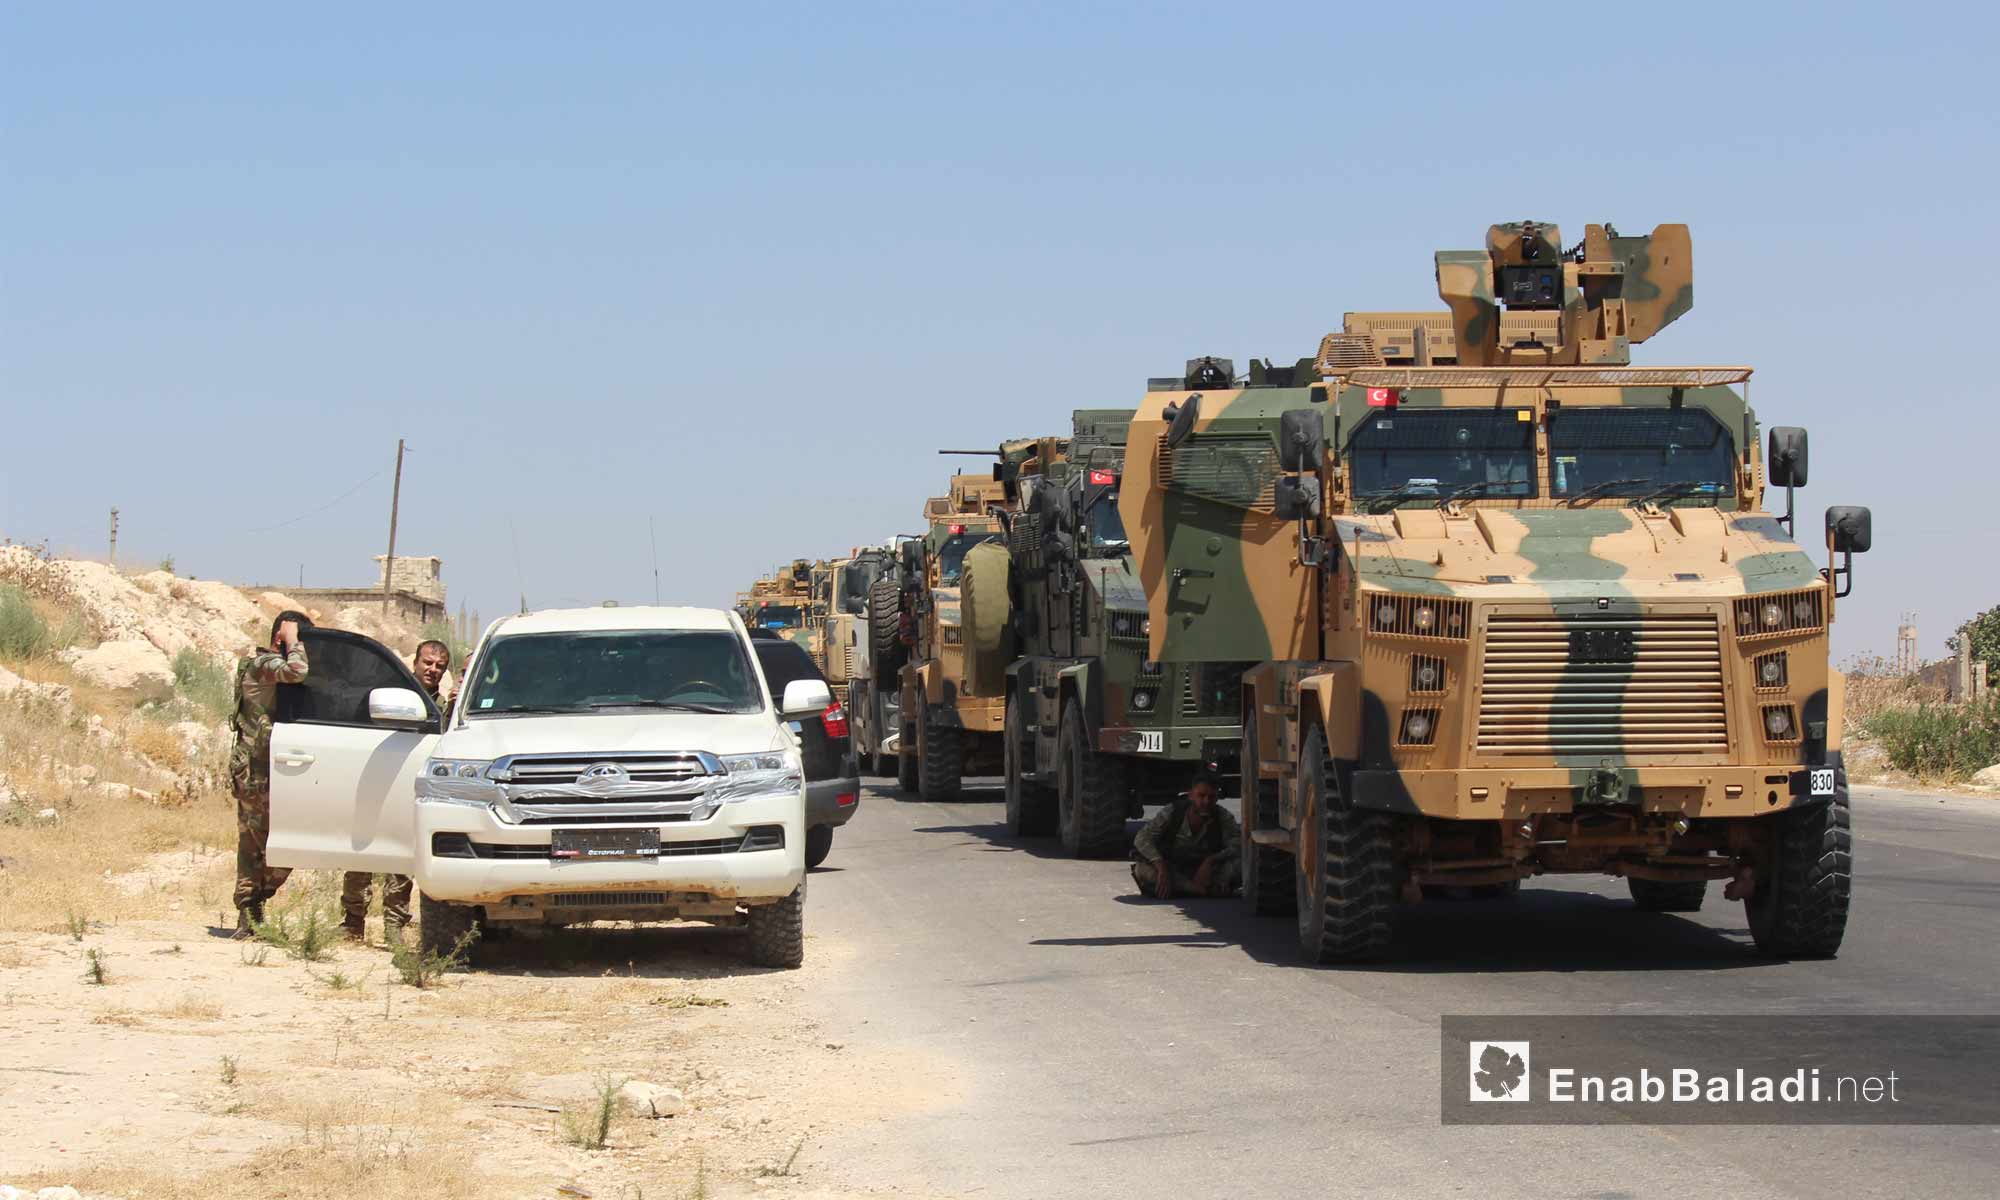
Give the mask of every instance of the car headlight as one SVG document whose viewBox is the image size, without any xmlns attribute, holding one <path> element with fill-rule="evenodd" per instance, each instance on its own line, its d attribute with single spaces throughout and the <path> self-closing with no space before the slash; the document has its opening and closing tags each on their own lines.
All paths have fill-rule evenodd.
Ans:
<svg viewBox="0 0 2000 1200">
<path fill-rule="evenodd" d="M 478 808 L 487 807 L 499 798 L 498 786 L 487 777 L 493 762 L 489 760 L 434 758 L 427 761 L 415 784 L 415 796 L 418 801 L 461 805 Z"/>
<path fill-rule="evenodd" d="M 718 756 L 726 774 L 711 783 L 704 794 L 713 802 L 728 802 L 787 793 L 797 793 L 803 786 L 802 758 L 797 750 L 787 749 L 754 753 Z"/>
<path fill-rule="evenodd" d="M 719 761 L 730 775 L 753 772 L 769 772 L 796 771 L 801 769 L 800 755 L 794 750 L 776 750 L 757 753 L 719 756 Z"/>
</svg>

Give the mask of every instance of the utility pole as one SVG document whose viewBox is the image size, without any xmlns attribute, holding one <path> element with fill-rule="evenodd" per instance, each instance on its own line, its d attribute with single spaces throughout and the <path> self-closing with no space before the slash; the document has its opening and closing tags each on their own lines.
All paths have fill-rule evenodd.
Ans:
<svg viewBox="0 0 2000 1200">
<path fill-rule="evenodd" d="M 108 565 L 116 567 L 116 550 L 118 533 L 119 509 L 115 506 L 110 509 L 109 520 L 109 538 Z"/>
<path fill-rule="evenodd" d="M 385 620 L 389 616 L 397 522 L 400 498 L 400 479 L 406 442 L 399 438 L 395 466 L 388 548 L 384 566 L 382 607 Z"/>
</svg>

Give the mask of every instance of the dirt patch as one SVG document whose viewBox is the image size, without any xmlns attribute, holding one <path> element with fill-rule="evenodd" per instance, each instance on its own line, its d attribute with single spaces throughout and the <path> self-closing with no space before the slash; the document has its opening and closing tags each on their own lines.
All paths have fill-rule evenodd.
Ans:
<svg viewBox="0 0 2000 1200">
<path fill-rule="evenodd" d="M 845 1184 L 839 1146 L 858 1130 L 958 1098 L 946 1067 L 890 1048 L 850 1046 L 828 1036 L 813 1015 L 813 996 L 854 962 L 833 938 L 812 937 L 804 970 L 767 972 L 742 965 L 740 934 L 700 927 L 602 927 L 488 946 L 481 966 L 424 991 L 398 983 L 382 947 L 337 946 L 322 962 L 296 961 L 278 948 L 228 941 L 197 919 L 129 921 L 70 934 L 0 934 L 0 1127 L 9 1130 L 5 1182 L 19 1187 L 72 1184 L 88 1195 L 167 1197 L 231 1195 L 491 1197 L 556 1196 L 559 1184 L 576 1184 L 594 1197 L 866 1194 Z M 602 1150 L 572 1144 L 605 1080 L 639 1080 L 677 1091 L 685 1106 L 667 1120 L 614 1114 Z M 170 896 L 188 851 L 158 855 L 110 886 L 118 895 Z M 294 879 L 313 904 L 332 893 L 336 876 L 314 872 Z M 90 982 L 92 950 L 105 982 Z"/>
</svg>

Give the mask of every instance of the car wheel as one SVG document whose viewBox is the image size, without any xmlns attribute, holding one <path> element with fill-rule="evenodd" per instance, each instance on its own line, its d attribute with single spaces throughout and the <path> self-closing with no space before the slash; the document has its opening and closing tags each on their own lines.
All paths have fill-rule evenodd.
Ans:
<svg viewBox="0 0 2000 1200">
<path fill-rule="evenodd" d="M 805 861 L 808 868 L 817 867 L 825 860 L 830 852 L 834 835 L 834 827 L 829 825 L 812 826 L 807 830 L 805 844 Z"/>
<path fill-rule="evenodd" d="M 757 966 L 792 969 L 802 965 L 804 954 L 804 907 L 807 884 L 803 879 L 790 895 L 776 902 L 748 907 L 749 959 Z"/>
</svg>

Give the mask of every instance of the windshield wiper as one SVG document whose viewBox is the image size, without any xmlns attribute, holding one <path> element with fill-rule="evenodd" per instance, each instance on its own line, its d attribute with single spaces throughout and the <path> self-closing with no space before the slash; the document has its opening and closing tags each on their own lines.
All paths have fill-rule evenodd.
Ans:
<svg viewBox="0 0 2000 1200">
<path fill-rule="evenodd" d="M 1371 512 L 1383 511 L 1382 505 L 1390 507 L 1407 500 L 1422 498 L 1436 498 L 1439 492 L 1435 484 L 1418 487 L 1407 486 L 1382 492 L 1365 494 L 1359 498 L 1368 505 Z"/>
<path fill-rule="evenodd" d="M 580 711 L 577 706 L 560 706 L 525 704 L 517 704 L 507 706 L 475 709 L 467 715 L 473 716 L 522 713 L 559 713 Z"/>
<path fill-rule="evenodd" d="M 1501 487 L 1512 488 L 1525 486 L 1525 480 L 1485 480 L 1460 485 L 1438 498 L 1438 507 L 1442 508 L 1457 500 L 1465 497 L 1481 495 L 1492 489 Z"/>
<path fill-rule="evenodd" d="M 1565 498 L 1567 504 L 1572 506 L 1579 501 L 1596 497 L 1616 488 L 1647 483 L 1646 479 L 1642 477 L 1607 480 L 1591 486 Z"/>
<path fill-rule="evenodd" d="M 1713 481 L 1681 481 L 1665 485 L 1651 492 L 1633 499 L 1630 503 L 1635 507 L 1655 500 L 1685 497 L 1703 493 L 1717 496 L 1723 491 L 1724 485 Z"/>
<path fill-rule="evenodd" d="M 653 708 L 711 714 L 728 714 L 737 710 L 713 705 L 649 699 L 624 700 L 592 702 L 587 707 L 594 710 L 612 708 Z"/>
</svg>

